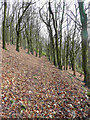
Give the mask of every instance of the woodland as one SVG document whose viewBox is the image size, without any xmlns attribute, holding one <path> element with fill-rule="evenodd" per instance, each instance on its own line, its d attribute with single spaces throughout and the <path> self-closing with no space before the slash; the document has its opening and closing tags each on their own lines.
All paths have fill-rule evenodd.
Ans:
<svg viewBox="0 0 90 120">
<path fill-rule="evenodd" d="M 67 0 L 30 0 L 26 1 L 22 0 L 18 2 L 19 1 L 13 1 L 5 0 L 0 2 L 0 64 L 0 87 L 1 85 L 0 92 L 1 95 L 0 100 L 0 113 L 1 119 L 15 119 L 19 120 L 24 119 L 41 119 L 78 120 L 89 120 L 90 116 L 90 102 L 89 104 L 90 96 L 90 37 L 89 33 L 90 29 L 90 3 L 85 1 L 80 0 L 72 1 L 68 2 Z"/>
</svg>

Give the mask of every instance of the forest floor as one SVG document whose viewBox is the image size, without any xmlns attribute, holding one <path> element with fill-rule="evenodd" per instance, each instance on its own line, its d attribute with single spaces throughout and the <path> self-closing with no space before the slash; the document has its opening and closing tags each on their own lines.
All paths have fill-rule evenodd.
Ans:
<svg viewBox="0 0 90 120">
<path fill-rule="evenodd" d="M 81 78 L 78 72 L 76 77 L 75 77 L 71 74 L 73 74 L 71 70 L 65 71 L 61 71 L 48 61 L 46 57 L 39 58 L 32 55 L 28 55 L 26 51 L 22 49 L 21 48 L 19 53 L 15 50 L 15 46 L 8 45 L 6 50 L 2 50 L 3 57 L 2 60 L 2 117 L 5 118 L 52 118 L 71 119 L 82 119 L 87 119 L 89 116 L 89 98 L 86 94 L 89 88 L 85 87 L 84 88 L 83 76 L 83 74 Z"/>
</svg>

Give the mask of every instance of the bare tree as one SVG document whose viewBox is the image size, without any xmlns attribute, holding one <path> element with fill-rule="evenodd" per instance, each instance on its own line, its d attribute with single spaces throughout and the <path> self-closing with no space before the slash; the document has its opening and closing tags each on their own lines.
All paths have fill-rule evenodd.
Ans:
<svg viewBox="0 0 90 120">
<path fill-rule="evenodd" d="M 82 27 L 81 33 L 82 43 L 82 65 L 84 72 L 84 81 L 86 84 L 87 85 L 90 87 L 90 76 L 89 78 L 90 75 L 88 69 L 88 60 L 87 51 L 88 47 L 87 42 L 88 38 L 87 27 L 87 14 L 85 12 L 83 2 L 78 2 L 79 6 L 80 15 Z"/>
</svg>

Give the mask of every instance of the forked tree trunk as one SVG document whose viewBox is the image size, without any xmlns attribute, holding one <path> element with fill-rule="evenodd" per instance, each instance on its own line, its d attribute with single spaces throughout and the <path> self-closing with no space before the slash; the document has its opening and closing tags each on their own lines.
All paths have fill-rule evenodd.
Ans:
<svg viewBox="0 0 90 120">
<path fill-rule="evenodd" d="M 60 65 L 59 61 L 59 57 L 58 44 L 58 35 L 56 22 L 54 16 L 54 15 L 51 9 L 50 0 L 49 2 L 49 11 L 52 16 L 53 24 L 54 29 L 55 33 L 55 39 L 56 49 L 56 53 L 58 68 Z"/>
</svg>

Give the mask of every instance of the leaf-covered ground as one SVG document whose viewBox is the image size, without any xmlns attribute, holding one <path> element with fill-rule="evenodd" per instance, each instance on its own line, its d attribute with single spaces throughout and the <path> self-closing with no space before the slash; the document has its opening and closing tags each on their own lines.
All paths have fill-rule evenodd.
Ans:
<svg viewBox="0 0 90 120">
<path fill-rule="evenodd" d="M 88 119 L 89 117 L 89 106 L 90 106 L 89 102 L 89 98 L 86 94 L 88 88 L 84 87 L 83 88 L 84 84 L 82 81 L 82 79 L 74 77 L 70 71 L 61 71 L 58 69 L 53 65 L 44 57 L 40 58 L 36 58 L 36 57 L 32 55 L 28 55 L 25 50 L 21 49 L 20 48 L 20 52 L 16 52 L 15 50 L 15 46 L 12 46 L 8 45 L 7 47 L 7 51 L 3 49 L 2 55 L 3 53 L 2 68 L 2 117 L 5 118 L 51 118 L 72 119 Z"/>
</svg>

